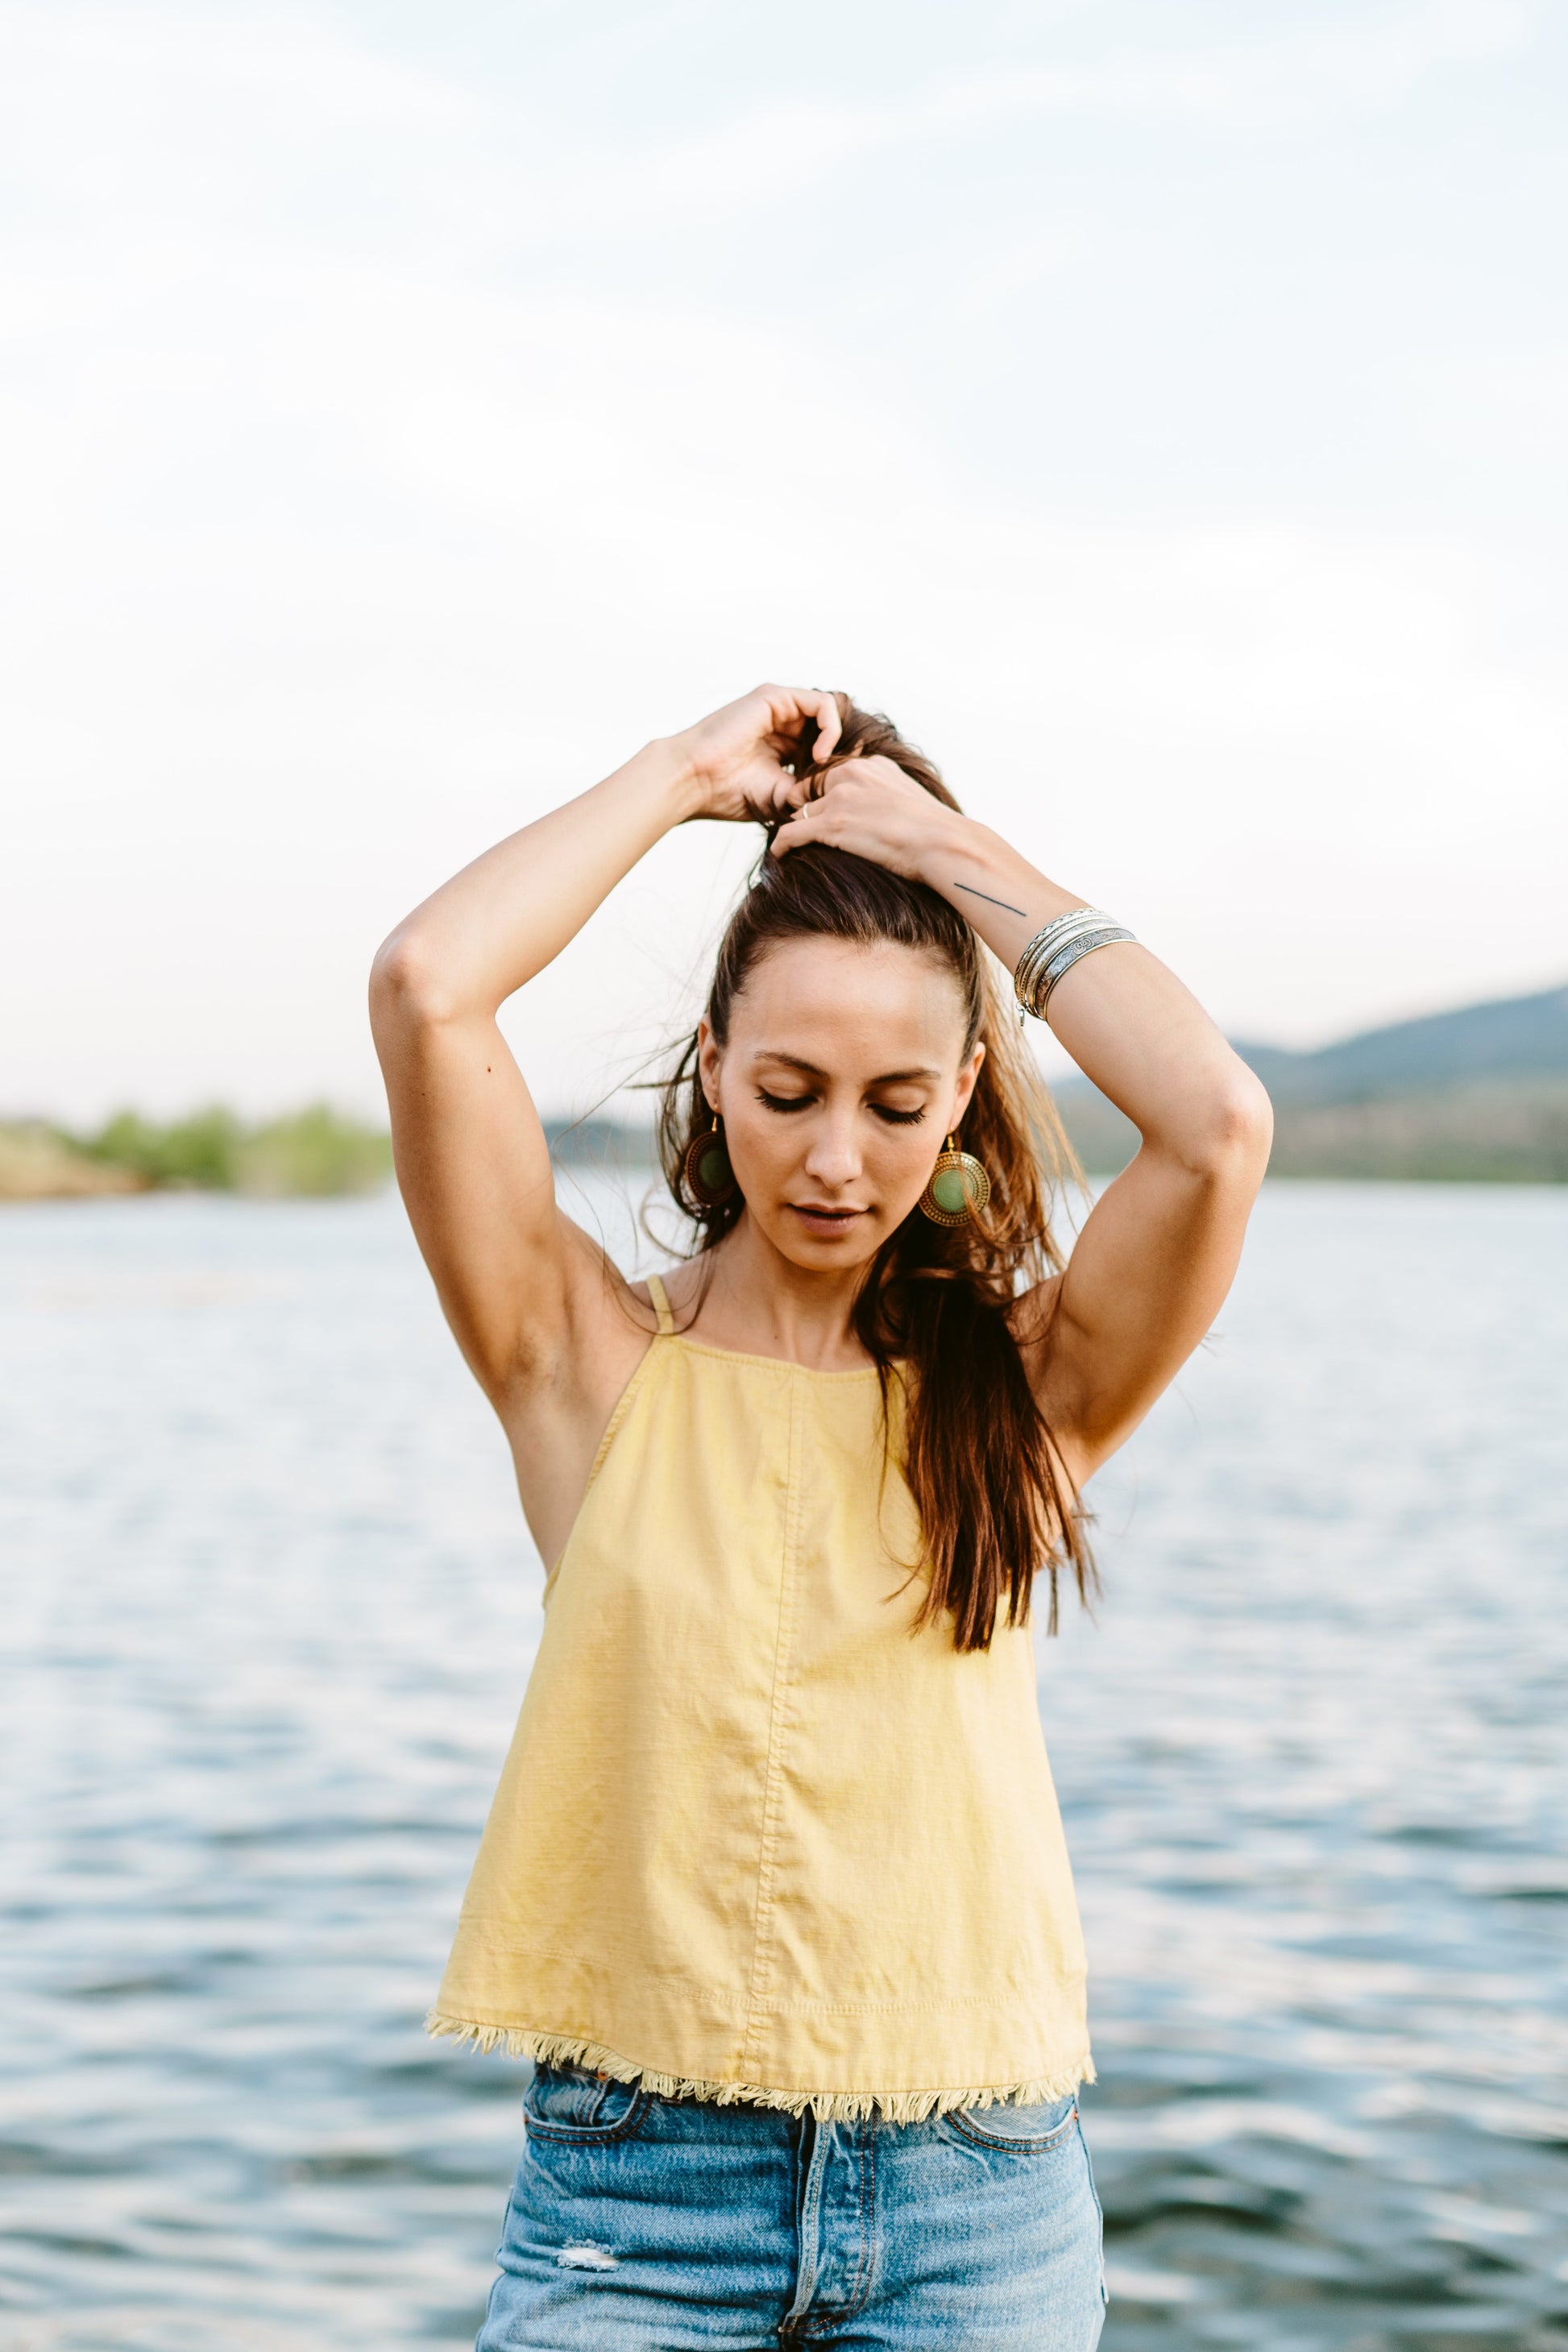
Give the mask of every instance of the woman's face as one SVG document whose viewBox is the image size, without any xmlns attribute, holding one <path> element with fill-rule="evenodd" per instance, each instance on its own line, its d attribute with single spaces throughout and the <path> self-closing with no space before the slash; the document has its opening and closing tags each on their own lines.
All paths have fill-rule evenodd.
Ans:
<svg viewBox="0 0 1568 2352">
<path fill-rule="evenodd" d="M 947 1135 L 962 1119 L 984 1055 L 983 1045 L 964 1055 L 964 1004 L 958 979 L 938 956 L 890 943 L 868 947 L 814 938 L 780 943 L 760 958 L 731 1007 L 730 1041 L 722 1050 L 702 1024 L 700 1067 L 709 1103 L 722 1114 L 731 1162 L 752 1218 L 786 1258 L 805 1269 L 837 1270 L 867 1261 L 914 1208 Z"/>
</svg>

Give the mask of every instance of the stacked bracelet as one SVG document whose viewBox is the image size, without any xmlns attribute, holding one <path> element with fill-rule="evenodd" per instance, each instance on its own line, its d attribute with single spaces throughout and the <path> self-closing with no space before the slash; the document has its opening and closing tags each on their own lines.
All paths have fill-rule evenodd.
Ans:
<svg viewBox="0 0 1568 2352">
<path fill-rule="evenodd" d="M 1044 927 L 1028 943 L 1016 969 L 1015 982 L 1021 1019 L 1026 1011 L 1044 1020 L 1050 995 L 1063 976 L 1080 958 L 1112 943 L 1133 941 L 1134 934 L 1102 910 L 1093 908 L 1075 908 Z"/>
</svg>

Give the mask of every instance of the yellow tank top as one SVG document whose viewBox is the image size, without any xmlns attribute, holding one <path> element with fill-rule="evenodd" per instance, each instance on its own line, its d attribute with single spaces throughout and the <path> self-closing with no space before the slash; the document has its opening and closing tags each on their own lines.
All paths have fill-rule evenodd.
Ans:
<svg viewBox="0 0 1568 2352">
<path fill-rule="evenodd" d="M 605 1429 L 570 1538 L 546 1588 L 545 1630 L 465 1899 L 430 2031 L 558 2063 L 574 2060 L 658 2094 L 909 2121 L 949 2107 L 1059 2096 L 1089 2074 L 1081 1931 L 1038 1716 L 1029 1632 L 1000 1626 L 988 1651 L 960 1655 L 945 1622 L 913 1631 L 921 1533 L 893 1433 L 885 1474 L 880 1388 L 874 1369 L 832 1373 L 707 1346 L 675 1332 L 662 1284 L 652 1278 L 658 1329 Z"/>
</svg>

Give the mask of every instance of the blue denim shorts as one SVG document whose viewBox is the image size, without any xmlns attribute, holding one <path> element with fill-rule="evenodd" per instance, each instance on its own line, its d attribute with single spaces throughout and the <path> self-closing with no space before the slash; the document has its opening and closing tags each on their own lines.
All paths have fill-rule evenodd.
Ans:
<svg viewBox="0 0 1568 2352">
<path fill-rule="evenodd" d="M 1100 2215 L 1073 2095 L 1032 2107 L 1001 2105 L 954 2112 L 917 2125 L 870 2121 L 821 2123 L 756 2106 L 668 2100 L 576 2067 L 538 2066 L 523 2100 L 526 2141 L 504 2227 L 500 2266 L 476 2352 L 647 2352 L 809 2344 L 917 2352 L 951 2345 L 1002 2352 L 1093 2352 L 1104 2312 Z"/>
</svg>

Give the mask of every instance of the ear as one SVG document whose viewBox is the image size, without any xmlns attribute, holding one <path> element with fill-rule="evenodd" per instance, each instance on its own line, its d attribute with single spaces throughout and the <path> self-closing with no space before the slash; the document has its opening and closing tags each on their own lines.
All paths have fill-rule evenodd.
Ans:
<svg viewBox="0 0 1568 2352">
<path fill-rule="evenodd" d="M 948 1131 L 955 1131 L 959 1127 L 971 1100 L 987 1051 L 984 1042 L 979 1042 L 958 1072 L 952 1108 L 947 1123 Z"/>
<path fill-rule="evenodd" d="M 700 1022 L 698 1035 L 698 1069 L 703 1092 L 710 1110 L 717 1113 L 720 1108 L 720 1077 L 722 1057 L 721 1050 L 705 1015 Z"/>
</svg>

